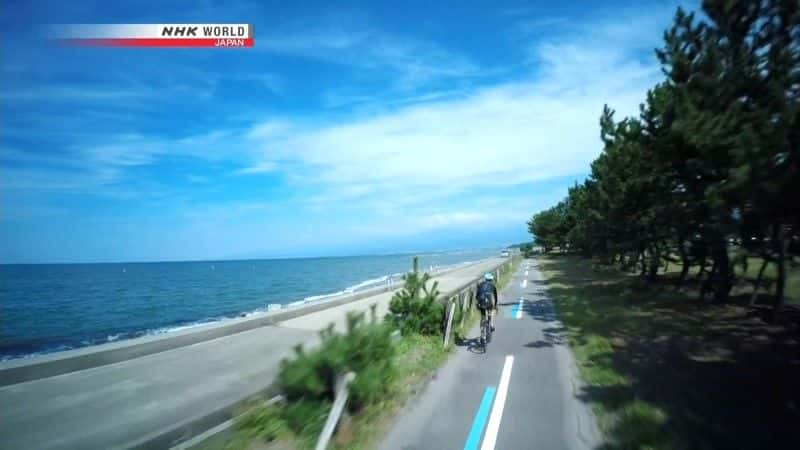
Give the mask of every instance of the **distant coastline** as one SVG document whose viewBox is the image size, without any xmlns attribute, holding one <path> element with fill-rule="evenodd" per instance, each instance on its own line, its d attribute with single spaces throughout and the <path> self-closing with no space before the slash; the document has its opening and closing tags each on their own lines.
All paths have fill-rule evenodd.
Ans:
<svg viewBox="0 0 800 450">
<path fill-rule="evenodd" d="M 165 262 L 11 264 L 0 265 L 0 306 L 4 317 L 0 347 L 0 359 L 6 360 L 95 345 L 149 335 L 162 334 L 259 313 L 291 304 L 317 301 L 399 280 L 411 268 L 411 255 L 419 255 L 421 269 L 462 264 L 498 254 L 501 249 L 479 249 L 404 254 Z"/>
</svg>

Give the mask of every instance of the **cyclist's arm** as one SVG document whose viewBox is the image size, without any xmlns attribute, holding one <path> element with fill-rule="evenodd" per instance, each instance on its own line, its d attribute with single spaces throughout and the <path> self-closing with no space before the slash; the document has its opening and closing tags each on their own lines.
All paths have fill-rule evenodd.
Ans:
<svg viewBox="0 0 800 450">
<path fill-rule="evenodd" d="M 498 307 L 499 298 L 496 286 L 493 285 L 494 301 L 494 309 L 497 309 Z"/>
</svg>

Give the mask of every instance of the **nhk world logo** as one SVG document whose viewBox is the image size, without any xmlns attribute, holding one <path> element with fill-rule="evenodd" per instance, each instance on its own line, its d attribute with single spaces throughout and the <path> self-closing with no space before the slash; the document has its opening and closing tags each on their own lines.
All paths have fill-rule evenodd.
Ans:
<svg viewBox="0 0 800 450">
<path fill-rule="evenodd" d="M 249 24 L 74 24 L 70 25 L 53 25 L 46 29 L 46 37 L 66 45 L 85 46 L 120 47 L 208 47 L 225 48 L 254 46 L 253 26 Z"/>
</svg>

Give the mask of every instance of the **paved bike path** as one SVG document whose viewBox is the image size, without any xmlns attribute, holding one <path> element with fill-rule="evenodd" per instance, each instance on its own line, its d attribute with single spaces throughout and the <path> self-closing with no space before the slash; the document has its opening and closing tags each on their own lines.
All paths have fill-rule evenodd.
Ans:
<svg viewBox="0 0 800 450">
<path fill-rule="evenodd" d="M 563 332 L 543 285 L 535 260 L 525 260 L 516 271 L 511 282 L 500 294 L 500 310 L 493 339 L 484 354 L 473 339 L 462 344 L 426 388 L 404 407 L 379 448 L 383 450 L 462 449 L 514 449 L 579 450 L 597 448 L 600 444 L 600 436 L 588 407 L 577 399 L 579 384 Z M 476 326 L 468 336 L 475 338 L 480 334 Z"/>
</svg>

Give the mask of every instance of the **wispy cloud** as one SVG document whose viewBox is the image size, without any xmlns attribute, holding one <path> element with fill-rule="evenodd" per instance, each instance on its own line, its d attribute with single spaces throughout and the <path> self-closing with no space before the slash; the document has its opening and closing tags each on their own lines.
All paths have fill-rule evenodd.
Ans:
<svg viewBox="0 0 800 450">
<path fill-rule="evenodd" d="M 250 160 L 245 140 L 230 130 L 218 130 L 179 138 L 171 138 L 131 133 L 97 137 L 91 142 L 69 146 L 56 153 L 45 150 L 23 150 L 16 148 L 4 148 L 0 153 L 0 171 L 4 176 L 0 183 L 0 189 L 7 191 L 50 192 L 78 192 L 96 195 L 136 195 L 147 196 L 153 193 L 128 189 L 123 191 L 106 189 L 110 186 L 134 183 L 139 186 L 146 185 L 146 181 L 133 177 L 131 171 L 141 167 L 153 165 L 167 158 L 184 158 L 207 162 L 234 161 L 241 163 Z M 200 177 L 188 181 L 201 182 Z"/>
<path fill-rule="evenodd" d="M 466 56 L 446 49 L 435 43 L 408 36 L 400 36 L 364 27 L 345 27 L 338 23 L 333 22 L 327 24 L 305 27 L 280 33 L 276 32 L 259 39 L 258 48 L 265 51 L 296 56 L 318 60 L 337 65 L 351 66 L 359 71 L 359 76 L 387 76 L 387 71 L 392 74 L 397 88 L 405 90 L 416 88 L 434 80 L 467 77 L 477 77 L 483 75 L 479 67 Z M 316 31 L 308 32 L 309 27 Z"/>
<path fill-rule="evenodd" d="M 103 102 L 139 99 L 143 97 L 153 95 L 153 91 L 121 90 L 117 88 L 103 88 L 92 86 L 79 87 L 72 85 L 55 85 L 46 87 L 38 86 L 19 89 L 0 89 L 0 101 L 12 102 L 21 101 L 71 102 Z"/>
<path fill-rule="evenodd" d="M 263 165 L 272 170 L 289 161 L 305 169 L 289 178 L 298 184 L 318 186 L 323 192 L 317 198 L 325 200 L 354 198 L 380 211 L 380 203 L 393 202 L 418 208 L 427 203 L 443 204 L 435 194 L 440 191 L 447 198 L 466 192 L 520 185 L 584 172 L 601 148 L 597 130 L 597 120 L 604 104 L 609 103 L 623 114 L 634 114 L 645 93 L 660 77 L 655 61 L 642 62 L 639 53 L 641 42 L 625 44 L 624 39 L 590 41 L 566 32 L 531 45 L 529 63 L 535 67 L 534 74 L 518 82 L 508 82 L 440 98 L 433 95 L 430 101 L 410 104 L 388 112 L 320 125 L 309 124 L 284 118 L 277 127 L 273 121 L 254 126 L 248 136 L 261 151 L 260 159 L 239 173 L 258 173 Z M 647 20 L 640 29 L 625 32 L 625 36 L 648 35 L 650 44 L 658 41 L 658 31 Z M 600 21 L 588 25 L 610 36 L 619 32 L 614 23 Z M 337 47 L 357 45 L 348 40 Z"/>
<path fill-rule="evenodd" d="M 659 3 L 604 13 L 601 8 L 577 12 L 538 6 L 494 13 L 484 41 L 435 40 L 442 35 L 459 37 L 463 27 L 431 31 L 428 26 L 400 28 L 397 23 L 320 17 L 315 11 L 304 21 L 258 26 L 256 49 L 240 52 L 174 52 L 61 53 L 52 62 L 15 47 L 0 67 L 0 105 L 6 126 L 0 128 L 0 194 L 6 199 L 47 200 L 32 204 L 20 217 L 64 213 L 59 200 L 84 201 L 87 220 L 108 222 L 108 230 L 127 228 L 131 237 L 141 236 L 140 227 L 148 229 L 152 255 L 163 255 L 165 229 L 175 256 L 196 242 L 212 242 L 216 253 L 257 248 L 288 252 L 337 242 L 343 248 L 359 242 L 414 242 L 414 233 L 469 236 L 499 227 L 518 229 L 532 211 L 560 198 L 573 178 L 581 178 L 601 148 L 597 120 L 605 102 L 622 114 L 635 114 L 646 90 L 661 78 L 652 54 L 674 6 Z M 119 204 L 157 206 L 160 213 L 141 223 L 101 210 Z M 97 195 L 118 198 L 127 202 L 92 202 Z"/>
<path fill-rule="evenodd" d="M 240 175 L 246 175 L 263 174 L 268 173 L 275 172 L 278 166 L 274 163 L 269 161 L 264 161 L 252 166 L 236 170 L 233 174 Z"/>
</svg>

